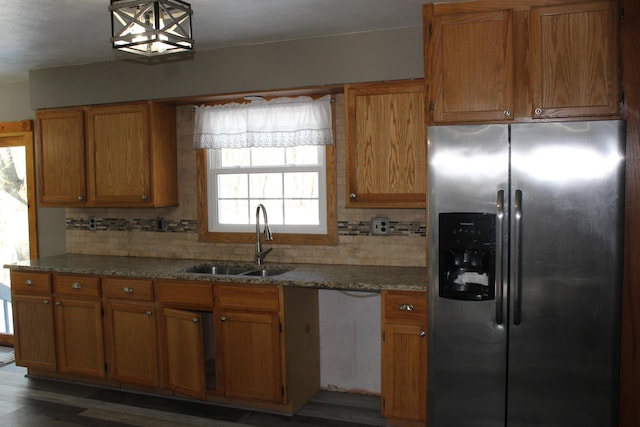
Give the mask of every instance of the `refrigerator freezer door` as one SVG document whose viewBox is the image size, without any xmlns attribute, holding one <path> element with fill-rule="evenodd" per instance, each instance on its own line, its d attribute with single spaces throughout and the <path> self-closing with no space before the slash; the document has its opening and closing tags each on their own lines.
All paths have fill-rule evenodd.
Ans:
<svg viewBox="0 0 640 427">
<path fill-rule="evenodd" d="M 508 196 L 508 127 L 504 125 L 468 125 L 451 127 L 428 127 L 428 168 L 429 190 L 428 194 L 429 322 L 428 425 L 432 427 L 503 427 L 505 410 L 506 356 L 507 341 L 504 324 L 498 324 L 497 318 L 506 318 L 506 304 L 497 304 L 497 298 L 470 300 L 453 299 L 439 295 L 439 255 L 440 228 L 439 219 L 443 213 L 470 212 L 477 217 L 496 214 L 500 193 L 505 201 Z M 460 220 L 460 233 L 474 233 L 482 221 Z M 506 284 L 506 274 L 495 274 L 499 288 L 495 295 L 503 295 Z M 496 253 L 506 246 L 506 233 L 496 238 Z M 472 271 L 470 280 L 484 286 L 486 281 L 478 272 Z M 474 251 L 460 254 L 461 266 L 469 259 L 473 265 Z M 494 230 L 507 229 L 508 225 L 501 227 L 499 222 L 507 219 L 496 215 Z M 497 261 L 496 265 L 506 265 L 506 250 Z M 505 312 L 495 313 L 500 307 Z M 492 288 L 496 283 L 488 283 Z"/>
<path fill-rule="evenodd" d="M 507 426 L 520 427 L 546 426 L 614 427 L 616 410 L 619 315 L 622 269 L 622 256 L 624 161 L 624 123 L 619 121 L 599 122 L 516 124 L 511 127 L 511 229 L 511 258 Z"/>
</svg>

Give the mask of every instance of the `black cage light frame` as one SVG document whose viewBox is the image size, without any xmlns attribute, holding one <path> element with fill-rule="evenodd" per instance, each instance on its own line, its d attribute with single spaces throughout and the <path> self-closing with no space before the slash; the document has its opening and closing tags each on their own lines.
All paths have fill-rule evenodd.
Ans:
<svg viewBox="0 0 640 427">
<path fill-rule="evenodd" d="M 127 53 L 149 57 L 192 51 L 194 47 L 194 41 L 192 35 L 192 16 L 193 12 L 190 4 L 180 0 L 112 0 L 109 9 L 111 15 L 112 33 L 111 41 L 114 49 Z"/>
</svg>

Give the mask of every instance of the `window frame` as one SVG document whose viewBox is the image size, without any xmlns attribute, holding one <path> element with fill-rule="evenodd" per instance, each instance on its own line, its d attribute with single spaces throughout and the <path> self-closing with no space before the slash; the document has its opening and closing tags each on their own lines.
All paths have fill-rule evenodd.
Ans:
<svg viewBox="0 0 640 427">
<path fill-rule="evenodd" d="M 291 233 L 274 233 L 274 240 L 270 241 L 270 245 L 288 244 L 301 245 L 337 245 L 337 189 L 335 121 L 335 108 L 332 103 L 332 123 L 334 138 L 334 144 L 325 146 L 326 212 L 327 230 L 325 234 Z M 198 240 L 202 242 L 227 243 L 255 243 L 255 232 L 214 232 L 208 230 L 209 221 L 208 200 L 208 165 L 206 149 L 196 149 L 196 160 L 197 185 L 198 201 Z"/>
</svg>

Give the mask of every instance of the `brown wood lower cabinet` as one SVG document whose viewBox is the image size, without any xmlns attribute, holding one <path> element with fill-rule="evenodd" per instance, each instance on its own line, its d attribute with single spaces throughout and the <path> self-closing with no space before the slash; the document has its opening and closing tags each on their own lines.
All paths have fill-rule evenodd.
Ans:
<svg viewBox="0 0 640 427">
<path fill-rule="evenodd" d="M 153 302 L 153 284 L 151 280 L 141 279 L 115 278 L 103 278 L 103 292 L 106 297 L 105 310 L 105 345 L 107 354 L 108 378 L 121 382 L 137 385 L 155 387 L 159 385 L 157 332 L 157 321 L 156 308 Z"/>
<path fill-rule="evenodd" d="M 320 388 L 318 289 L 256 284 L 231 284 L 202 281 L 159 280 L 52 273 L 12 272 L 12 284 L 17 365 L 28 367 L 30 374 L 140 390 L 167 395 L 189 396 L 198 399 L 288 413 L 296 413 Z"/>
<path fill-rule="evenodd" d="M 81 300 L 68 297 L 66 298 L 57 298 L 55 303 L 56 343 L 58 354 L 58 371 L 66 373 L 101 377 L 105 377 L 105 372 L 101 306 L 101 300 Z"/>
<path fill-rule="evenodd" d="M 98 277 L 54 274 L 53 279 L 55 306 L 55 331 L 58 365 L 58 372 L 103 378 L 106 374 L 105 369 L 102 305 L 100 298 L 100 282 Z"/>
<path fill-rule="evenodd" d="M 15 356 L 17 365 L 35 369 L 56 370 L 53 305 L 51 296 L 30 296 L 13 294 L 12 300 L 14 316 L 15 344 Z"/>
<path fill-rule="evenodd" d="M 15 338 L 14 337 L 16 365 L 53 372 L 56 368 L 56 364 L 53 305 L 52 300 L 50 275 L 46 273 L 18 272 L 11 272 L 11 285 Z"/>
<path fill-rule="evenodd" d="M 382 291 L 382 326 L 383 330 L 382 357 L 382 383 L 383 415 L 388 419 L 388 425 L 402 427 L 424 426 L 426 422 L 427 388 L 427 298 L 425 292 L 406 292 Z"/>
<path fill-rule="evenodd" d="M 222 308 L 219 313 L 220 319 L 220 337 L 218 344 L 223 355 L 224 365 L 224 388 L 226 396 L 231 397 L 280 403 L 284 401 L 284 390 L 282 376 L 282 364 L 280 339 L 281 327 L 277 312 L 244 311 L 230 308 Z M 277 301 L 277 291 L 275 297 Z"/>
</svg>

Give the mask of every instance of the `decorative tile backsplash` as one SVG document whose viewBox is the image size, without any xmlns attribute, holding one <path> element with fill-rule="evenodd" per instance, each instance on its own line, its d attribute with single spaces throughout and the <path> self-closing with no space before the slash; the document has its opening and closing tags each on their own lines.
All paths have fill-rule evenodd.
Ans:
<svg viewBox="0 0 640 427">
<path fill-rule="evenodd" d="M 95 230 L 91 230 L 89 218 L 76 218 L 66 217 L 66 230 L 103 231 L 130 231 L 163 232 L 198 233 L 198 224 L 196 220 L 176 220 L 160 218 L 151 219 L 103 218 L 95 217 Z M 390 236 L 426 236 L 426 228 L 425 223 L 390 221 Z M 338 221 L 338 236 L 370 236 L 370 221 Z"/>
</svg>

